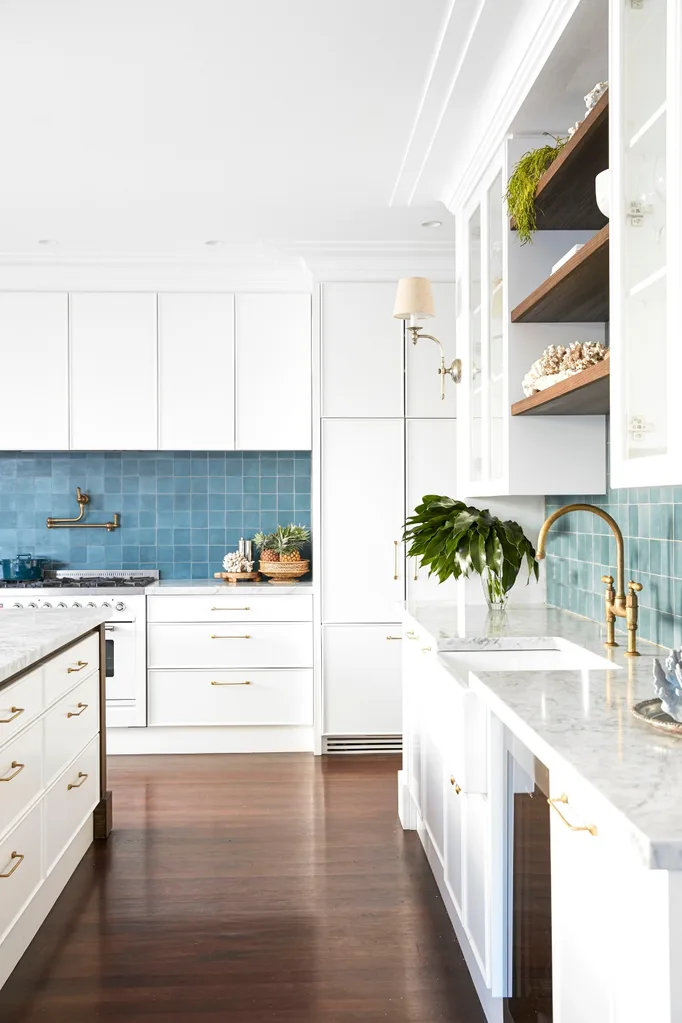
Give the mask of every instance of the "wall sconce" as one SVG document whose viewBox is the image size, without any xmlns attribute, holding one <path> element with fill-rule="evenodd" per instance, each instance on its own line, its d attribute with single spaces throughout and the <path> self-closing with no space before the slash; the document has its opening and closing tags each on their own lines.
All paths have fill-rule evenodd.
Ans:
<svg viewBox="0 0 682 1023">
<path fill-rule="evenodd" d="M 420 339 L 430 339 L 439 346 L 441 354 L 441 363 L 438 371 L 441 378 L 441 400 L 445 399 L 445 376 L 449 375 L 455 383 L 460 383 L 462 376 L 462 364 L 460 359 L 454 359 L 450 366 L 446 366 L 443 347 L 440 341 L 432 335 L 420 333 L 422 328 L 416 321 L 435 317 L 435 309 L 431 285 L 427 278 L 417 277 L 399 279 L 394 310 L 394 318 L 410 321 L 406 328 L 412 333 L 412 343 L 416 345 Z"/>
</svg>

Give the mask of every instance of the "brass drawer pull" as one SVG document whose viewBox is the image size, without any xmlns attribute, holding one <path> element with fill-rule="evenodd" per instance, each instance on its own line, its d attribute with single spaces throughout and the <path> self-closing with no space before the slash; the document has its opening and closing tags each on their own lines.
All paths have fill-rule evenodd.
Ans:
<svg viewBox="0 0 682 1023">
<path fill-rule="evenodd" d="M 25 712 L 25 708 L 18 708 L 13 705 L 10 709 L 10 717 L 6 719 L 0 719 L 0 724 L 7 724 L 9 723 Z"/>
<path fill-rule="evenodd" d="M 394 581 L 397 581 L 399 577 L 398 572 L 398 542 L 396 539 L 394 542 Z"/>
<path fill-rule="evenodd" d="M 88 704 L 79 702 L 76 706 L 80 709 L 76 712 L 71 712 L 70 710 L 67 714 L 67 718 L 77 717 L 81 716 L 88 707 Z"/>
<path fill-rule="evenodd" d="M 25 858 L 24 854 L 20 854 L 15 851 L 14 850 L 11 854 L 10 860 L 12 861 L 16 860 L 16 862 L 8 872 L 0 873 L 0 878 L 7 878 L 11 877 L 13 873 L 17 870 Z"/>
<path fill-rule="evenodd" d="M 419 563 L 417 558 L 415 556 L 414 561 L 414 576 L 413 578 L 415 582 L 418 581 L 418 577 Z"/>
<path fill-rule="evenodd" d="M 429 646 L 421 648 L 421 652 L 424 653 L 431 652 L 432 649 L 431 646 Z"/>
<path fill-rule="evenodd" d="M 89 777 L 87 773 L 79 772 L 78 777 L 79 781 L 75 783 L 68 783 L 67 790 L 69 791 L 80 788 L 84 784 L 88 777 Z"/>
<path fill-rule="evenodd" d="M 14 772 L 6 777 L 0 777 L 0 783 L 9 782 L 19 775 L 26 765 L 15 761 L 13 761 L 10 769 Z"/>
<path fill-rule="evenodd" d="M 84 667 L 88 665 L 88 662 L 78 660 L 76 663 L 78 665 L 75 667 L 70 667 L 67 669 L 67 673 L 72 673 L 77 672 L 83 670 Z"/>
<path fill-rule="evenodd" d="M 402 640 L 402 636 L 399 636 L 387 635 L 385 640 L 394 641 L 398 641 Z"/>
<path fill-rule="evenodd" d="M 210 611 L 249 611 L 252 609 L 248 606 L 242 607 L 223 607 L 213 606 Z"/>
<path fill-rule="evenodd" d="M 210 639 L 223 639 L 227 640 L 240 639 L 248 640 L 252 638 L 249 634 L 243 635 L 238 635 L 232 636 L 211 634 Z"/>
<path fill-rule="evenodd" d="M 210 685 L 213 686 L 241 686 L 243 685 L 248 686 L 252 684 L 250 680 L 240 681 L 225 681 L 227 682 L 211 680 Z"/>
<path fill-rule="evenodd" d="M 585 831 L 596 837 L 598 833 L 598 828 L 594 824 L 579 826 L 573 825 L 568 821 L 556 804 L 568 805 L 569 801 L 568 796 L 563 792 L 559 797 L 549 798 L 547 801 L 552 809 L 556 812 L 565 825 L 573 832 L 581 832 Z"/>
<path fill-rule="evenodd" d="M 450 776 L 450 783 L 454 788 L 457 795 L 461 794 L 461 788 L 453 776 Z"/>
</svg>

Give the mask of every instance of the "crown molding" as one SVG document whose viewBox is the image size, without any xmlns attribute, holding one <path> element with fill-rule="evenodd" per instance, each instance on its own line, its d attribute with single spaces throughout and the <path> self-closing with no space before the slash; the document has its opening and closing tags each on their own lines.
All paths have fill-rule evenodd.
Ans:
<svg viewBox="0 0 682 1023">
<path fill-rule="evenodd" d="M 401 276 L 427 276 L 435 280 L 454 281 L 455 261 L 455 244 L 453 240 L 409 241 L 350 241 L 331 243 L 303 242 L 296 245 L 291 251 L 297 253 L 304 262 L 310 275 L 311 283 L 320 280 L 392 281 Z"/>
</svg>

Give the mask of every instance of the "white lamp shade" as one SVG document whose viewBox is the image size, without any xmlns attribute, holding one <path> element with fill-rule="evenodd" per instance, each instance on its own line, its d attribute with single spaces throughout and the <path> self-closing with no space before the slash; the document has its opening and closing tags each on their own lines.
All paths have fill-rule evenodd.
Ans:
<svg viewBox="0 0 682 1023">
<path fill-rule="evenodd" d="M 435 309 L 431 283 L 428 278 L 418 277 L 399 279 L 393 317 L 405 320 L 410 319 L 427 319 L 435 316 Z"/>
</svg>

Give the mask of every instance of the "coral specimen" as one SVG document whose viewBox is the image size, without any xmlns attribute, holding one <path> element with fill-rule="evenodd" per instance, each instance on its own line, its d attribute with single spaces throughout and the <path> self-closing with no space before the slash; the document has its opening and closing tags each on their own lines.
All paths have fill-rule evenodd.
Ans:
<svg viewBox="0 0 682 1023">
<path fill-rule="evenodd" d="M 567 347 L 550 345 L 539 359 L 534 362 L 522 383 L 524 394 L 529 396 L 601 361 L 608 357 L 608 349 L 600 342 L 584 341 L 586 342 L 573 342 Z"/>
</svg>

